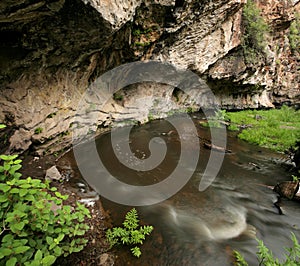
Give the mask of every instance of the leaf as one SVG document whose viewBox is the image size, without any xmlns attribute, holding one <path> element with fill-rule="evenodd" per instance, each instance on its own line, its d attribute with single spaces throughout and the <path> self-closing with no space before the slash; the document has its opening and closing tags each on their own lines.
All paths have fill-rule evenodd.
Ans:
<svg viewBox="0 0 300 266">
<path fill-rule="evenodd" d="M 62 249 L 58 246 L 56 246 L 53 250 L 56 257 L 58 257 L 62 255 Z"/>
<path fill-rule="evenodd" d="M 15 228 L 20 231 L 24 228 L 25 224 L 24 222 L 20 222 L 18 223 L 17 223 L 13 225 L 14 227 Z"/>
<path fill-rule="evenodd" d="M 139 247 L 135 246 L 137 247 L 131 248 L 131 250 L 132 254 L 136 257 L 140 257 L 141 256 L 141 252 Z"/>
<path fill-rule="evenodd" d="M 63 239 L 65 235 L 63 234 L 59 234 L 59 235 L 57 239 L 58 242 L 61 242 Z"/>
<path fill-rule="evenodd" d="M 8 256 L 12 254 L 12 250 L 8 248 L 0 248 L 0 258 L 2 258 L 6 256 Z"/>
<path fill-rule="evenodd" d="M 6 128 L 6 125 L 4 124 L 0 124 L 0 129 Z"/>
<path fill-rule="evenodd" d="M 4 183 L 1 183 L 0 186 L 0 191 L 1 189 L 4 193 L 8 191 L 8 189 L 9 191 L 11 187 L 8 185 Z"/>
<path fill-rule="evenodd" d="M 10 174 L 12 175 L 23 166 L 19 165 L 21 164 L 15 164 L 17 165 L 13 165 L 9 171 Z"/>
<path fill-rule="evenodd" d="M 8 266 L 15 266 L 17 262 L 17 258 L 13 257 L 11 258 L 7 261 L 5 265 Z"/>
<path fill-rule="evenodd" d="M 23 188 L 19 190 L 19 193 L 20 197 L 21 197 L 25 196 L 28 192 L 28 190 Z"/>
<path fill-rule="evenodd" d="M 47 235 L 46 240 L 47 244 L 50 245 L 53 243 L 53 238 L 48 236 Z"/>
<path fill-rule="evenodd" d="M 15 194 L 19 193 L 19 189 L 18 188 L 14 188 L 10 190 L 10 193 Z"/>
<path fill-rule="evenodd" d="M 30 250 L 30 247 L 28 246 L 21 246 L 14 248 L 15 255 L 16 254 L 18 254 L 26 252 L 29 248 Z"/>
<path fill-rule="evenodd" d="M 19 156 L 17 155 L 0 155 L 0 159 L 7 161 L 10 161 L 15 159 Z"/>
<path fill-rule="evenodd" d="M 32 195 L 26 195 L 24 199 L 28 201 L 35 201 L 35 197 Z"/>
<path fill-rule="evenodd" d="M 4 236 L 2 240 L 2 243 L 13 243 L 11 242 L 15 239 L 14 238 L 12 234 L 8 234 Z"/>
<path fill-rule="evenodd" d="M 8 200 L 8 199 L 7 195 L 0 195 L 0 203 L 7 202 Z"/>
<path fill-rule="evenodd" d="M 43 263 L 41 264 L 46 266 L 51 265 L 55 262 L 56 258 L 55 256 L 51 255 L 47 255 L 47 256 L 43 258 L 41 262 Z"/>
</svg>

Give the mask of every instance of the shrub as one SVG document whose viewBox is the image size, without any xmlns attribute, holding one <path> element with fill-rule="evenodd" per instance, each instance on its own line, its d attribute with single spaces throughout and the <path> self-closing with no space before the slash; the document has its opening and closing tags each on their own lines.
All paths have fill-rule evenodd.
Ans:
<svg viewBox="0 0 300 266">
<path fill-rule="evenodd" d="M 243 49 L 246 61 L 249 63 L 255 64 L 260 56 L 258 55 L 264 54 L 266 43 L 265 37 L 269 30 L 269 26 L 261 15 L 260 10 L 252 0 L 248 0 L 243 10 L 244 36 L 242 42 Z"/>
<path fill-rule="evenodd" d="M 21 160 L 17 159 L 17 155 L 0 155 L 0 237 L 1 241 L 0 252 L 0 265 L 14 266 L 15 264 L 29 266 L 50 265 L 54 263 L 57 257 L 62 255 L 66 256 L 72 253 L 82 250 L 87 241 L 82 237 L 89 228 L 84 222 L 85 217 L 89 217 L 89 211 L 84 206 L 77 203 L 77 206 L 73 211 L 71 206 L 62 204 L 68 197 L 58 192 L 56 188 L 50 188 L 49 182 L 42 182 L 41 180 L 32 178 L 20 179 L 21 175 L 18 171 L 21 167 Z"/>
<path fill-rule="evenodd" d="M 295 20 L 291 22 L 289 34 L 289 40 L 291 49 L 293 53 L 300 52 L 300 13 L 297 13 L 295 17 Z"/>
<path fill-rule="evenodd" d="M 285 254 L 286 259 L 284 262 L 280 263 L 278 259 L 274 257 L 274 256 L 270 250 L 265 246 L 262 240 L 257 240 L 258 242 L 258 249 L 257 256 L 259 263 L 259 265 L 270 266 L 295 266 L 299 265 L 300 261 L 300 245 L 295 235 L 294 236 L 293 232 L 291 238 L 293 243 L 293 247 L 291 248 L 286 248 L 287 254 Z M 234 256 L 235 254 L 236 261 L 235 265 L 240 266 L 247 266 L 248 264 L 243 257 L 238 251 L 234 251 Z"/>
<path fill-rule="evenodd" d="M 153 230 L 153 226 L 148 226 L 144 225 L 139 227 L 139 221 L 137 212 L 135 208 L 134 208 L 128 212 L 125 217 L 123 224 L 124 227 L 116 227 L 107 230 L 106 235 L 108 241 L 111 247 L 117 244 L 134 245 L 131 249 L 132 254 L 137 257 L 140 257 L 141 251 L 137 244 L 143 244 L 143 240 L 145 240 L 145 236 L 150 234 Z"/>
</svg>

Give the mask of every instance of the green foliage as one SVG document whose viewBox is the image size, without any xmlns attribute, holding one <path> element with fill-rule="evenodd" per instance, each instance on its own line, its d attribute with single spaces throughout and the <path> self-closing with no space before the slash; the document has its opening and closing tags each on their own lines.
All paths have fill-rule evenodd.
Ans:
<svg viewBox="0 0 300 266">
<path fill-rule="evenodd" d="M 56 114 L 56 112 L 52 113 L 51 113 L 46 117 L 49 118 L 53 118 Z"/>
<path fill-rule="evenodd" d="M 150 45 L 150 42 L 138 42 L 138 41 L 134 43 L 135 46 L 140 47 L 145 47 Z"/>
<path fill-rule="evenodd" d="M 34 132 L 35 134 L 39 134 L 42 133 L 43 129 L 44 128 L 39 127 L 35 129 Z"/>
<path fill-rule="evenodd" d="M 284 249 L 288 252 L 285 255 L 286 258 L 284 262 L 281 263 L 277 258 L 275 258 L 271 251 L 265 246 L 262 240 L 257 240 L 258 242 L 258 249 L 257 256 L 259 263 L 259 265 L 270 266 L 299 266 L 300 264 L 300 245 L 295 235 L 294 236 L 293 232 L 291 238 L 293 243 L 293 247 Z M 238 251 L 234 251 L 234 253 L 236 260 L 236 265 L 239 266 L 247 266 L 248 264 L 243 257 Z"/>
<path fill-rule="evenodd" d="M 230 124 L 229 129 L 241 129 L 241 131 L 238 135 L 239 138 L 251 143 L 272 149 L 278 151 L 284 151 L 291 147 L 295 146 L 296 141 L 300 139 L 300 112 L 286 106 L 284 106 L 280 109 L 262 110 L 249 110 L 237 112 L 228 112 L 227 115 L 230 120 Z"/>
<path fill-rule="evenodd" d="M 153 230 L 153 226 L 139 226 L 139 221 L 137 211 L 134 207 L 126 215 L 123 224 L 124 227 L 115 227 L 107 230 L 106 235 L 108 241 L 111 247 L 117 244 L 130 245 L 135 245 L 131 250 L 132 254 L 137 257 L 140 257 L 141 251 L 137 244 L 142 244 L 145 239 L 145 236 L 150 234 Z"/>
<path fill-rule="evenodd" d="M 2 129 L 6 127 L 6 125 L 2 124 L 0 124 L 0 129 Z"/>
<path fill-rule="evenodd" d="M 300 15 L 298 12 L 295 16 L 295 20 L 291 22 L 289 34 L 289 40 L 291 49 L 294 54 L 297 52 L 299 53 L 300 51 Z"/>
<path fill-rule="evenodd" d="M 229 119 L 227 115 L 226 110 L 217 110 L 213 116 L 210 116 L 207 122 L 202 122 L 201 120 L 200 124 L 203 126 L 208 127 L 220 128 L 225 124 L 223 123 L 229 120 Z"/>
<path fill-rule="evenodd" d="M 240 266 L 248 266 L 248 264 L 245 260 L 244 258 L 238 251 L 234 250 L 234 253 L 233 251 L 235 258 L 235 265 Z"/>
<path fill-rule="evenodd" d="M 116 93 L 113 94 L 113 99 L 117 101 L 122 101 L 124 97 L 123 96 L 122 94 L 116 92 Z"/>
<path fill-rule="evenodd" d="M 49 183 L 45 183 L 38 179 L 33 179 L 29 177 L 25 179 L 20 179 L 21 175 L 18 171 L 21 167 L 22 160 L 18 159 L 16 155 L 0 155 L 0 238 L 1 242 L 0 251 L 0 265 L 23 265 L 28 266 L 51 265 L 55 262 L 56 258 L 62 255 L 66 256 L 74 252 L 80 252 L 88 241 L 82 237 L 89 228 L 84 222 L 85 217 L 90 217 L 89 211 L 84 206 L 77 203 L 77 206 L 73 211 L 71 206 L 62 204 L 68 198 L 56 190 L 56 188 L 50 188 Z"/>
<path fill-rule="evenodd" d="M 265 37 L 269 31 L 269 27 L 262 16 L 260 10 L 252 0 L 248 0 L 243 10 L 243 19 L 245 30 L 243 39 L 242 44 L 245 57 L 246 61 L 251 64 L 256 64 L 262 53 L 263 55 L 266 46 L 266 42 Z"/>
<path fill-rule="evenodd" d="M 148 121 L 150 122 L 154 120 L 155 120 L 155 118 L 154 114 L 150 113 L 148 115 Z"/>
</svg>

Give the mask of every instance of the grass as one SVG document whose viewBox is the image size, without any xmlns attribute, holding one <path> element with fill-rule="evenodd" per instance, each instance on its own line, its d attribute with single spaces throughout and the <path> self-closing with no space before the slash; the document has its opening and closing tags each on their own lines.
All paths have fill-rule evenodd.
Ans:
<svg viewBox="0 0 300 266">
<path fill-rule="evenodd" d="M 281 263 L 278 258 L 275 258 L 271 250 L 265 246 L 264 242 L 261 240 L 257 239 L 258 245 L 257 247 L 258 249 L 257 255 L 258 263 L 257 265 L 266 266 L 299 266 L 300 252 L 300 245 L 294 233 L 291 233 L 291 239 L 294 245 L 290 248 L 285 248 L 285 260 Z M 234 251 L 234 256 L 235 254 L 236 261 L 234 265 L 239 266 L 247 266 L 249 265 L 245 260 L 243 256 L 237 251 Z"/>
<path fill-rule="evenodd" d="M 276 151 L 284 151 L 295 145 L 300 138 L 300 112 L 286 106 L 284 106 L 280 109 L 262 110 L 249 110 L 237 112 L 228 112 L 226 114 L 230 121 L 229 130 L 238 130 L 242 131 L 238 135 L 239 138 L 251 143 L 266 147 Z"/>
</svg>

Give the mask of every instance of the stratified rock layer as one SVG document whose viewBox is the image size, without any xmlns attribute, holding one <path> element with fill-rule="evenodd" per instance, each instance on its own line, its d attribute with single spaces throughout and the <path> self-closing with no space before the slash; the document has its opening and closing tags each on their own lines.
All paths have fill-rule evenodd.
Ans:
<svg viewBox="0 0 300 266">
<path fill-rule="evenodd" d="M 0 2 L 0 77 L 1 87 L 0 110 L 0 122 L 6 123 L 10 129 L 2 138 L 3 142 L 9 143 L 9 151 L 20 152 L 34 147 L 37 153 L 60 151 L 71 143 L 72 123 L 78 103 L 89 84 L 100 75 L 111 69 L 124 63 L 139 60 L 157 60 L 170 63 L 184 69 L 192 70 L 205 80 L 216 96 L 216 103 L 221 107 L 232 109 L 271 107 L 284 102 L 293 103 L 299 102 L 299 56 L 291 51 L 288 37 L 290 24 L 299 8 L 299 1 L 256 1 L 272 31 L 266 37 L 268 41 L 266 59 L 256 66 L 250 66 L 245 62 L 241 43 L 243 36 L 242 10 L 247 0 L 205 1 L 190 0 L 186 1 L 172 0 L 89 0 L 15 1 L 5 0 Z M 163 117 L 176 111 L 189 108 L 195 110 L 206 104 L 200 91 L 195 90 L 190 98 L 170 86 L 159 84 L 136 84 L 121 91 L 106 104 L 99 117 L 99 124 L 105 127 L 113 125 L 124 125 L 130 123 L 143 123 L 150 119 Z"/>
</svg>

